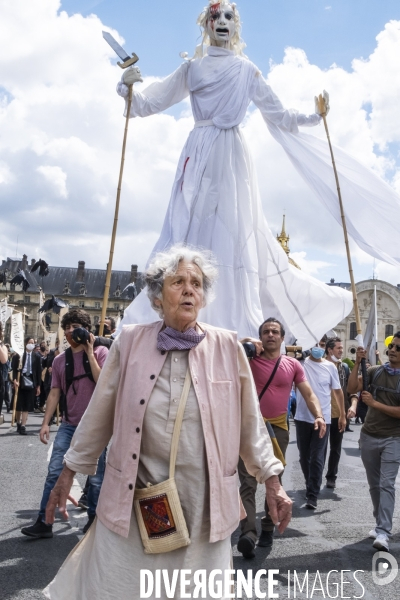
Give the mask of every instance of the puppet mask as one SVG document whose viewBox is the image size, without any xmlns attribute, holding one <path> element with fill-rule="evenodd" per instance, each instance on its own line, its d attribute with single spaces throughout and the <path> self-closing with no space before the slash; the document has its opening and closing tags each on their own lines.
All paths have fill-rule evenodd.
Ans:
<svg viewBox="0 0 400 600">
<path fill-rule="evenodd" d="M 231 41 L 236 29 L 233 7 L 227 3 L 218 3 L 210 6 L 210 15 L 207 21 L 206 30 L 210 38 L 212 45 L 223 47 L 229 47 Z"/>
</svg>

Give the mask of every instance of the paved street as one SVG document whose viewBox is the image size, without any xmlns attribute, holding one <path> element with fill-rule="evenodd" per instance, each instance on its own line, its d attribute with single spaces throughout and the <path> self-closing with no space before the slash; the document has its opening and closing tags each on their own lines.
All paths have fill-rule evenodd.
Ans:
<svg viewBox="0 0 400 600">
<path fill-rule="evenodd" d="M 234 569 L 253 570 L 254 575 L 258 569 L 279 569 L 278 586 L 274 588 L 281 598 L 343 598 L 362 597 L 369 600 L 392 599 L 400 597 L 400 575 L 390 584 L 381 587 L 373 583 L 371 573 L 374 550 L 367 534 L 373 525 L 372 509 L 358 448 L 359 426 L 353 425 L 354 433 L 346 433 L 337 487 L 334 491 L 324 488 L 320 495 L 317 512 L 304 509 L 304 485 L 299 465 L 294 430 L 292 425 L 287 467 L 284 477 L 285 488 L 295 501 L 293 522 L 285 534 L 276 538 L 273 549 L 269 556 L 266 549 L 256 548 L 256 560 L 245 560 L 236 552 L 237 531 L 233 536 Z M 47 467 L 48 448 L 40 443 L 37 436 L 41 421 L 41 416 L 29 415 L 28 436 L 22 437 L 10 429 L 10 415 L 6 415 L 6 423 L 0 427 L 0 599 L 43 599 L 40 590 L 52 579 L 64 559 L 81 537 L 81 529 L 86 521 L 86 513 L 72 508 L 70 524 L 58 521 L 54 527 L 55 535 L 52 540 L 32 540 L 21 535 L 18 529 L 36 519 L 37 511 Z M 400 561 L 400 504 L 398 504 L 394 522 L 394 535 L 391 545 L 391 553 Z M 293 590 L 293 573 L 294 569 L 301 584 L 308 570 L 308 594 L 305 586 L 301 592 Z M 263 491 L 260 486 L 258 493 L 260 516 L 263 503 Z M 328 571 L 339 571 L 329 576 L 330 586 L 327 590 L 326 580 Z M 363 587 L 354 580 L 351 573 L 357 570 L 365 571 L 355 575 Z M 264 576 L 261 580 L 261 590 L 267 590 L 267 582 Z M 347 572 L 342 576 L 345 582 L 341 592 L 340 579 L 342 569 Z M 291 571 L 290 594 L 288 587 L 287 570 Z M 82 484 L 84 479 L 79 475 L 78 480 Z M 78 485 L 74 495 L 80 494 Z"/>
</svg>

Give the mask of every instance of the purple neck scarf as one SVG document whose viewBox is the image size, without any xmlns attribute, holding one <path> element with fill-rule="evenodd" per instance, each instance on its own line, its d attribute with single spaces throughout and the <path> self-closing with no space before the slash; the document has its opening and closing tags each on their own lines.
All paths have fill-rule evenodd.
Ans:
<svg viewBox="0 0 400 600">
<path fill-rule="evenodd" d="M 180 332 L 170 327 L 166 327 L 163 331 L 159 332 L 157 343 L 157 349 L 161 351 L 182 350 L 189 350 L 199 344 L 204 339 L 206 334 L 198 334 L 193 327 L 184 332 Z"/>
<path fill-rule="evenodd" d="M 390 375 L 400 375 L 400 369 L 395 369 L 391 367 L 389 363 L 385 363 L 384 366 L 385 371 Z"/>
</svg>

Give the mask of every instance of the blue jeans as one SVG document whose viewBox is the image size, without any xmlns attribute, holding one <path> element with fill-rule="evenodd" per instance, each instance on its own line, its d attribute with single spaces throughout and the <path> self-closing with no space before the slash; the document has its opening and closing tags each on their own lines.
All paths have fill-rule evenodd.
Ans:
<svg viewBox="0 0 400 600">
<path fill-rule="evenodd" d="M 41 502 L 40 506 L 39 517 L 41 521 L 45 522 L 45 512 L 51 491 L 54 487 L 63 468 L 63 464 L 64 456 L 70 446 L 72 438 L 77 427 L 62 422 L 56 435 L 54 442 Z M 89 477 L 90 481 L 88 496 L 88 515 L 93 516 L 95 515 L 99 494 L 104 476 L 106 455 L 106 448 L 99 459 L 97 470 L 96 474 Z"/>
</svg>

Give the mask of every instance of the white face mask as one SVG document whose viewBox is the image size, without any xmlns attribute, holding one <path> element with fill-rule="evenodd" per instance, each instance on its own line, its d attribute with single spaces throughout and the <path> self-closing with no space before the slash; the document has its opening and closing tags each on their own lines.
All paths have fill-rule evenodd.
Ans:
<svg viewBox="0 0 400 600">
<path fill-rule="evenodd" d="M 216 9 L 211 14 L 207 22 L 206 29 L 212 43 L 215 45 L 222 47 L 229 47 L 231 41 L 236 29 L 233 10 L 230 4 L 224 3 L 214 5 Z"/>
<path fill-rule="evenodd" d="M 337 358 L 332 354 L 330 357 L 331 360 L 335 363 L 340 362 L 340 359 Z"/>
<path fill-rule="evenodd" d="M 27 343 L 26 348 L 30 353 L 31 350 L 32 352 L 35 346 L 34 344 L 28 344 Z"/>
</svg>

